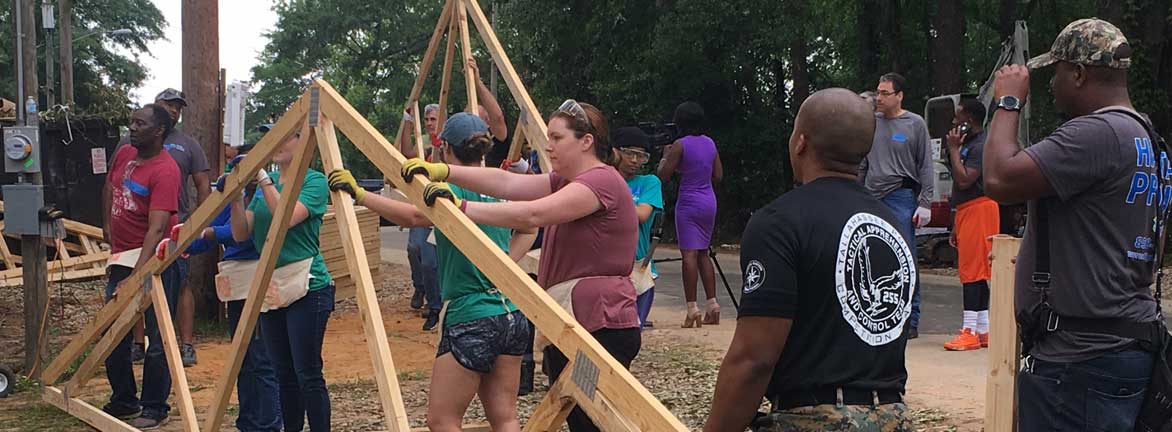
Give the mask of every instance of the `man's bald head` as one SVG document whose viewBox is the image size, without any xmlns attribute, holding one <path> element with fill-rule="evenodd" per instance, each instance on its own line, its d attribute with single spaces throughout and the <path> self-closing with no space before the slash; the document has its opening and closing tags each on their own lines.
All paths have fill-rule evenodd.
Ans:
<svg viewBox="0 0 1172 432">
<path fill-rule="evenodd" d="M 855 174 L 859 165 L 871 149 L 875 128 L 875 115 L 870 105 L 851 90 L 839 88 L 830 88 L 813 93 L 801 106 L 794 125 L 794 137 L 791 141 L 791 151 L 796 140 L 803 140 L 813 159 L 824 170 L 842 173 Z"/>
</svg>

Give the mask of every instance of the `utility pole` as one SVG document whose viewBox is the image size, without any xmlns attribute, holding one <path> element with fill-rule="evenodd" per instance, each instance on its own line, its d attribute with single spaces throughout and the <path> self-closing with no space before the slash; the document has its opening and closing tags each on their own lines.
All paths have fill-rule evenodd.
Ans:
<svg viewBox="0 0 1172 432">
<path fill-rule="evenodd" d="M 220 79 L 218 24 L 218 0 L 182 0 L 182 87 L 189 105 L 184 111 L 182 129 L 201 145 L 209 161 L 220 161 L 222 146 L 220 96 L 219 85 Z M 195 298 L 196 311 L 213 318 L 217 317 L 218 303 L 214 285 L 215 257 L 205 254 L 191 258 L 188 287 Z"/>
<path fill-rule="evenodd" d="M 46 251 L 41 235 L 21 235 L 22 272 L 24 293 L 24 371 L 32 378 L 37 378 L 34 369 L 41 364 L 46 354 L 42 348 L 46 346 L 45 332 L 41 331 L 46 319 L 45 313 L 48 305 Z M 18 100 L 17 104 L 18 124 L 32 126 L 37 125 L 37 115 L 25 113 L 27 98 L 37 99 L 38 80 L 36 69 L 36 41 L 35 0 L 15 0 L 15 8 L 17 43 L 17 62 Z M 40 185 L 42 179 L 39 173 L 20 174 L 24 181 L 33 185 Z"/>
<path fill-rule="evenodd" d="M 56 105 L 56 92 L 54 80 L 54 71 L 53 38 L 53 34 L 56 27 L 56 21 L 54 15 L 54 6 L 51 0 L 46 0 L 41 4 L 42 12 L 42 26 L 45 31 L 45 73 L 46 77 L 44 89 L 46 100 L 44 111 Z"/>
<path fill-rule="evenodd" d="M 71 105 L 74 101 L 73 78 L 72 29 L 72 6 L 73 0 L 58 0 L 58 12 L 60 23 L 59 40 L 63 42 L 59 42 L 60 64 L 60 72 L 62 103 L 66 105 Z"/>
</svg>

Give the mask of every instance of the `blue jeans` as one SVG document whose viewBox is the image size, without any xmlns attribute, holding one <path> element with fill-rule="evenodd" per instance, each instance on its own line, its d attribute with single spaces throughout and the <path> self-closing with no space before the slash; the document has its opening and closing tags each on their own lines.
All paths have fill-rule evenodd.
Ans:
<svg viewBox="0 0 1172 432">
<path fill-rule="evenodd" d="M 636 304 L 640 327 L 641 328 L 645 327 L 649 313 L 651 309 L 654 297 L 654 287 L 652 287 L 643 293 L 638 295 L 636 299 Z"/>
<path fill-rule="evenodd" d="M 896 227 L 904 236 L 914 258 L 918 255 L 915 239 L 915 227 L 912 219 L 918 206 L 918 199 L 913 189 L 903 188 L 892 192 L 882 198 L 881 202 L 889 208 L 902 223 Z M 918 329 L 921 301 L 920 280 L 917 276 L 915 289 L 912 299 L 912 309 L 908 324 L 911 329 Z M 918 272 L 918 261 L 916 265 Z"/>
<path fill-rule="evenodd" d="M 258 325 L 254 331 L 237 377 L 237 392 L 239 403 L 239 413 L 236 423 L 237 429 L 243 432 L 264 431 L 280 431 L 282 426 L 277 379 L 265 347 L 262 331 Z M 227 301 L 227 313 L 230 335 L 235 335 L 245 300 Z"/>
<path fill-rule="evenodd" d="M 437 312 L 442 308 L 437 262 L 436 245 L 426 242 L 432 231 L 432 227 L 425 228 L 410 228 L 407 250 L 413 285 L 416 291 L 422 290 L 426 299 L 427 307 L 431 310 Z"/>
<path fill-rule="evenodd" d="M 166 401 L 171 391 L 171 377 L 165 355 L 156 317 L 152 306 L 145 311 L 145 333 L 149 343 L 145 354 L 141 400 L 137 397 L 137 386 L 132 366 L 130 349 L 132 332 L 128 332 L 114 348 L 105 361 L 106 373 L 112 392 L 107 408 L 113 410 L 132 410 L 142 407 L 142 417 L 154 419 L 163 419 L 167 417 L 170 408 Z M 178 265 L 170 265 L 160 276 L 163 282 L 163 287 L 154 287 L 150 289 L 164 289 L 170 312 L 174 313 L 178 295 L 179 277 Z M 131 274 L 133 269 L 122 266 L 112 266 L 107 269 L 108 282 L 105 293 L 107 302 L 112 299 L 116 287 Z M 148 295 L 145 301 L 151 301 Z"/>
<path fill-rule="evenodd" d="M 1060 430 L 1065 431 L 1132 431 L 1141 406 L 1154 364 L 1154 354 L 1138 350 L 1124 350 L 1081 362 L 1067 363 L 1049 362 L 1028 357 L 1017 379 L 1018 403 L 1018 431 Z"/>
<path fill-rule="evenodd" d="M 267 350 L 274 366 L 279 384 L 280 407 L 286 432 L 302 431 L 307 416 L 310 431 L 330 431 L 331 406 L 322 370 L 322 345 L 327 323 L 334 306 L 335 287 L 332 282 L 327 287 L 309 292 L 302 298 L 284 308 L 269 311 L 261 314 L 261 327 Z"/>
</svg>

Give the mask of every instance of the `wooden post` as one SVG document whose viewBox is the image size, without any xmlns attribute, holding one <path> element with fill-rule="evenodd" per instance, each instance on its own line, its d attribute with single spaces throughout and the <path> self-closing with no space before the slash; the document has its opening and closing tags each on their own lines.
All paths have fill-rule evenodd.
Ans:
<svg viewBox="0 0 1172 432">
<path fill-rule="evenodd" d="M 457 1 L 457 23 L 459 27 L 460 42 L 463 59 L 467 98 L 467 106 L 466 111 L 478 116 L 477 83 L 479 79 L 475 74 L 471 65 L 471 59 L 472 55 L 469 31 L 468 27 L 466 5 L 461 1 Z"/>
<path fill-rule="evenodd" d="M 59 34 L 60 75 L 62 94 L 62 104 L 69 105 L 74 102 L 73 73 L 72 34 L 72 6 L 73 0 L 58 0 Z"/>
<path fill-rule="evenodd" d="M 456 25 L 456 15 L 452 13 L 452 17 L 449 19 L 444 60 L 441 79 L 441 88 L 438 103 L 439 107 L 438 120 L 436 127 L 437 133 L 441 132 L 447 118 L 447 104 L 450 91 L 451 73 L 453 65 L 455 39 L 459 29 Z"/>
<path fill-rule="evenodd" d="M 1014 291 L 1015 264 L 1022 239 L 1004 235 L 996 235 L 993 239 L 989 318 L 990 341 L 988 354 L 989 368 L 986 386 L 985 417 L 985 430 L 1010 432 L 1015 430 L 1017 406 L 1016 377 L 1018 372 L 1019 346 L 1015 314 Z"/>
<path fill-rule="evenodd" d="M 410 432 L 410 427 L 387 337 L 364 246 L 353 202 L 350 196 L 340 191 L 330 191 L 343 248 L 346 255 L 349 272 L 355 286 L 355 295 L 361 315 L 368 348 L 373 364 L 374 373 L 384 413 L 384 421 L 391 432 Z M 344 168 L 333 122 L 327 119 L 321 122 L 315 134 L 324 169 L 328 172 Z"/>
<path fill-rule="evenodd" d="M 198 432 L 198 426 L 190 390 L 182 362 L 179 346 L 170 313 L 168 301 L 162 280 L 156 273 L 153 277 L 149 288 L 151 301 L 156 318 L 168 366 L 172 379 L 172 388 L 175 393 L 175 397 L 184 432 Z"/>
<path fill-rule="evenodd" d="M 316 149 L 313 130 L 309 123 L 316 123 L 312 118 L 318 112 L 309 112 L 311 118 L 303 124 L 298 144 L 300 151 L 295 153 L 288 172 L 281 173 L 285 180 L 280 199 L 268 230 L 258 263 L 258 274 L 253 280 L 242 311 L 240 320 L 233 338 L 232 350 L 227 362 L 225 371 L 218 379 L 203 430 L 216 431 L 220 430 L 221 423 L 246 352 L 256 326 L 260 311 L 285 239 L 285 232 L 288 228 L 302 188 L 306 172 Z"/>
</svg>

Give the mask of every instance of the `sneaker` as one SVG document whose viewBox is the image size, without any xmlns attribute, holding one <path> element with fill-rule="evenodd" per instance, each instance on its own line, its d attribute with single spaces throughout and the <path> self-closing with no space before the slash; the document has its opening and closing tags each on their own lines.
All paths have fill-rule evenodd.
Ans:
<svg viewBox="0 0 1172 432">
<path fill-rule="evenodd" d="M 160 419 L 156 419 L 147 417 L 139 417 L 130 423 L 131 426 L 140 430 L 153 430 L 158 429 L 167 422 L 168 418 L 164 417 Z"/>
<path fill-rule="evenodd" d="M 131 357 L 132 363 L 137 364 L 143 364 L 145 357 L 145 349 L 144 344 L 138 343 L 132 343 L 131 350 Z"/>
<path fill-rule="evenodd" d="M 978 338 L 971 329 L 965 328 L 952 340 L 943 345 L 946 350 L 953 351 L 964 351 L 980 349 L 981 348 L 981 344 Z"/>
<path fill-rule="evenodd" d="M 124 406 L 120 405 L 115 406 L 115 405 L 108 404 L 101 409 L 107 414 L 121 420 L 131 420 L 137 418 L 141 415 L 142 411 L 141 407 L 128 408 Z"/>
<path fill-rule="evenodd" d="M 417 310 L 422 308 L 424 303 L 424 296 L 422 290 L 415 290 L 413 295 L 411 299 L 410 305 L 411 309 Z"/>
<path fill-rule="evenodd" d="M 978 333 L 977 335 L 980 343 L 980 347 L 985 348 L 989 347 L 988 346 L 989 340 L 989 333 L 988 332 L 984 333 Z"/>
<path fill-rule="evenodd" d="M 180 350 L 181 357 L 182 363 L 184 367 L 190 367 L 197 364 L 196 353 L 192 345 L 193 344 L 182 344 Z"/>
<path fill-rule="evenodd" d="M 434 311 L 429 313 L 424 324 L 423 323 L 422 331 L 431 331 L 435 329 L 438 323 L 439 319 L 439 311 Z"/>
</svg>

